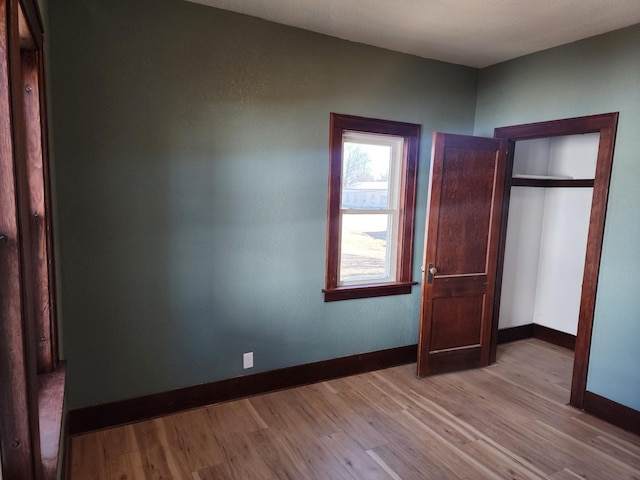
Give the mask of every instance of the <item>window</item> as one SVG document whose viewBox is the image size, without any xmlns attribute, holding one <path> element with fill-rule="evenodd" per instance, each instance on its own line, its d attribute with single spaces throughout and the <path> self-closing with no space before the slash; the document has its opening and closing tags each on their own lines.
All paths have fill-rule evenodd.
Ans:
<svg viewBox="0 0 640 480">
<path fill-rule="evenodd" d="M 326 279 L 324 293 L 326 301 L 331 301 L 410 293 L 412 284 L 412 255 L 418 149 L 420 125 L 343 115 L 332 113 L 331 117 Z"/>
</svg>

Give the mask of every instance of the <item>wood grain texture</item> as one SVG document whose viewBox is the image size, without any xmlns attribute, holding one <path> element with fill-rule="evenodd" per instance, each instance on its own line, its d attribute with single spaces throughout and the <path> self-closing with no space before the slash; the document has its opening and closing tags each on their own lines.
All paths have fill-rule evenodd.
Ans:
<svg viewBox="0 0 640 480">
<path fill-rule="evenodd" d="M 533 324 L 528 324 L 519 326 L 506 328 L 498 330 L 497 343 L 500 344 L 531 338 L 533 333 Z"/>
<path fill-rule="evenodd" d="M 608 399 L 589 391 L 585 392 L 585 399 L 584 410 L 624 429 L 628 430 L 640 436 L 640 411 L 635 410 Z"/>
<path fill-rule="evenodd" d="M 34 50 L 43 50 L 43 37 L 44 33 L 42 20 L 37 3 L 30 0 L 19 1 L 20 6 L 19 13 L 19 36 L 21 43 L 20 48 L 26 48 L 22 44 L 28 36 L 27 44 L 29 49 Z"/>
<path fill-rule="evenodd" d="M 593 187 L 595 181 L 591 179 L 579 179 L 561 180 L 539 179 L 511 178 L 511 186 L 532 187 L 555 188 L 578 188 Z"/>
<path fill-rule="evenodd" d="M 117 425 L 151 418 L 187 409 L 262 393 L 379 369 L 414 362 L 417 354 L 417 345 L 407 346 L 338 358 L 209 383 L 95 406 L 77 409 L 69 411 L 69 431 L 72 435 Z"/>
<path fill-rule="evenodd" d="M 435 264 L 438 268 L 438 275 L 449 275 L 475 273 L 484 273 L 486 269 L 486 254 L 488 246 L 495 164 L 494 166 L 495 151 L 486 151 L 479 155 L 465 149 L 445 146 L 444 162 L 442 171 L 439 213 L 437 220 L 437 238 L 446 248 L 441 247 L 436 249 L 434 257 L 429 257 L 430 261 L 435 259 Z"/>
<path fill-rule="evenodd" d="M 495 363 L 497 352 L 500 304 L 501 298 L 502 284 L 504 264 L 504 255 L 506 244 L 506 236 L 508 224 L 509 210 L 511 191 L 510 184 L 513 173 L 513 168 L 515 148 L 515 141 L 508 141 L 507 146 L 507 156 L 502 203 L 502 212 L 500 222 L 500 237 L 498 243 L 498 249 L 496 270 L 494 296 L 494 305 L 491 332 L 491 339 L 489 361 L 490 364 Z"/>
<path fill-rule="evenodd" d="M 576 336 L 537 324 L 533 324 L 532 331 L 532 336 L 545 341 L 571 350 L 575 350 Z"/>
<path fill-rule="evenodd" d="M 498 330 L 498 343 L 506 343 L 533 337 L 571 350 L 575 350 L 575 346 L 576 336 L 537 324 L 532 323 L 524 325 Z"/>
<path fill-rule="evenodd" d="M 435 273 L 425 272 L 422 285 L 417 367 L 419 376 L 452 371 L 457 368 L 471 368 L 490 363 L 494 296 L 504 181 L 507 163 L 507 142 L 501 140 L 440 133 L 436 132 L 433 137 L 432 166 L 426 227 L 423 265 L 435 265 Z"/>
<path fill-rule="evenodd" d="M 50 316 L 50 326 L 48 342 L 48 347 L 51 353 L 51 363 L 48 370 L 52 371 L 57 368 L 59 361 L 59 353 L 57 311 L 56 279 L 53 218 L 53 213 L 51 179 L 51 171 L 49 159 L 49 147 L 48 124 L 45 66 L 45 53 L 42 48 L 38 53 L 39 91 L 40 111 L 40 124 L 43 184 L 44 198 L 44 209 L 45 213 L 44 224 L 46 242 L 48 281 L 48 292 Z"/>
<path fill-rule="evenodd" d="M 40 97 L 41 93 L 40 82 L 39 53 L 35 51 L 21 51 L 24 128 L 26 145 L 25 154 L 28 189 L 28 205 L 30 225 L 30 235 L 33 285 L 31 286 L 33 301 L 35 329 L 37 333 L 37 369 L 39 374 L 51 373 L 55 367 L 54 360 L 56 356 L 53 351 L 55 343 L 51 339 L 55 337 L 50 301 L 50 286 L 49 255 L 47 232 L 47 217 L 44 173 L 41 104 Z"/>
<path fill-rule="evenodd" d="M 39 416 L 40 442 L 43 473 L 43 480 L 55 480 L 60 459 L 60 441 L 65 432 L 61 432 L 66 373 L 66 364 L 63 362 L 56 371 L 49 374 L 38 376 L 39 384 L 38 406 Z"/>
<path fill-rule="evenodd" d="M 587 243 L 578 326 L 575 347 L 575 360 L 572 378 L 570 403 L 579 408 L 583 407 L 587 379 L 596 294 L 610 181 L 619 112 L 496 128 L 494 132 L 495 137 L 509 140 L 510 150 L 508 168 L 512 168 L 514 145 L 516 141 L 570 135 L 574 135 L 598 132 L 600 136 L 597 159 Z M 506 214 L 503 223 L 501 246 L 498 261 L 498 284 L 500 284 L 504 257 L 504 237 L 506 237 Z M 504 203 L 508 216 L 508 193 Z M 494 332 L 497 331 L 497 318 L 494 316 Z"/>
<path fill-rule="evenodd" d="M 481 340 L 481 324 L 484 295 L 466 295 L 459 298 L 437 298 L 433 300 L 432 308 L 433 316 L 431 323 L 430 347 L 432 352 L 474 345 L 480 346 Z"/>
<path fill-rule="evenodd" d="M 606 124 L 600 130 L 600 137 L 589 227 L 581 301 L 575 351 L 576 359 L 574 366 L 571 393 L 571 404 L 579 408 L 583 407 L 586 388 L 595 306 L 605 221 L 618 119 L 618 113 L 613 113 L 608 115 Z"/>
<path fill-rule="evenodd" d="M 331 113 L 330 119 L 329 162 L 326 268 L 324 298 L 326 302 L 411 293 L 411 286 L 415 284 L 412 279 L 414 226 L 420 125 L 402 122 Z M 341 218 L 342 153 L 343 133 L 349 131 L 398 136 L 404 138 L 398 208 L 399 218 L 397 249 L 396 281 L 392 283 L 369 285 L 365 284 L 345 286 L 339 285 L 339 262 Z"/>
<path fill-rule="evenodd" d="M 37 377 L 39 373 L 51 373 L 58 356 L 51 351 L 56 348 L 52 338 L 48 282 L 53 276 L 50 266 L 51 238 L 46 214 L 50 199 L 45 198 L 44 179 L 49 177 L 42 170 L 49 167 L 44 161 L 43 111 L 44 101 L 41 90 L 44 71 L 42 52 L 42 24 L 36 0 L 3 0 L 0 4 L 0 273 L 0 435 L 1 477 L 7 479 L 55 479 L 64 386 L 59 375 Z"/>
<path fill-rule="evenodd" d="M 0 410 L 2 414 L 0 421 L 0 449 L 3 478 L 29 479 L 40 478 L 41 471 L 38 420 L 35 342 L 34 329 L 32 323 L 32 298 L 30 290 L 24 287 L 30 283 L 31 271 L 28 214 L 26 188 L 27 183 L 26 168 L 24 164 L 24 144 L 22 107 L 20 49 L 18 21 L 20 6 L 17 0 L 8 0 L 0 3 L 0 273 L 0 370 Z"/>
<path fill-rule="evenodd" d="M 395 479 L 553 479 L 590 478 L 604 480 L 634 479 L 640 477 L 640 438 L 567 405 L 573 355 L 567 350 L 533 338 L 499 346 L 496 364 L 486 368 L 419 379 L 414 374 L 415 365 L 405 365 L 228 402 L 134 424 L 73 437 L 71 480 L 230 479 Z"/>
</svg>

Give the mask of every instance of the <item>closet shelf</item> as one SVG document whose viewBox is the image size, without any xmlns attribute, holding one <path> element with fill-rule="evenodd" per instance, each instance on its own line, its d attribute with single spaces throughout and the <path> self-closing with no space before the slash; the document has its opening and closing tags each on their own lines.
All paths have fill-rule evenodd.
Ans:
<svg viewBox="0 0 640 480">
<path fill-rule="evenodd" d="M 524 179 L 547 180 L 573 180 L 573 177 L 569 176 L 564 176 L 544 175 L 540 175 L 518 174 L 514 174 L 512 178 L 516 179 Z"/>
<path fill-rule="evenodd" d="M 514 175 L 511 180 L 511 186 L 534 187 L 565 187 L 594 187 L 594 179 L 574 179 L 569 177 L 522 175 Z"/>
</svg>

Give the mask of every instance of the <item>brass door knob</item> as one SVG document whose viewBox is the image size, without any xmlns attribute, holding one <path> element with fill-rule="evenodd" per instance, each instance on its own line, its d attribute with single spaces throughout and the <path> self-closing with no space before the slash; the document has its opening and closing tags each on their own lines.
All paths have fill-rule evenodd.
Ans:
<svg viewBox="0 0 640 480">
<path fill-rule="evenodd" d="M 429 270 L 429 272 L 433 275 L 435 275 L 437 272 L 438 271 L 436 267 L 434 266 L 432 266 Z"/>
</svg>

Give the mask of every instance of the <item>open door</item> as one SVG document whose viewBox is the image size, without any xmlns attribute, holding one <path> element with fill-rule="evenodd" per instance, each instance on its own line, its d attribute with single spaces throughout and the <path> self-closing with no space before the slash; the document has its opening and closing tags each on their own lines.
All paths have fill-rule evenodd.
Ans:
<svg viewBox="0 0 640 480">
<path fill-rule="evenodd" d="M 434 132 L 424 255 L 417 371 L 420 376 L 489 365 L 490 358 L 495 282 L 507 159 L 507 141 L 494 138 L 485 138 L 439 133 Z"/>
</svg>

